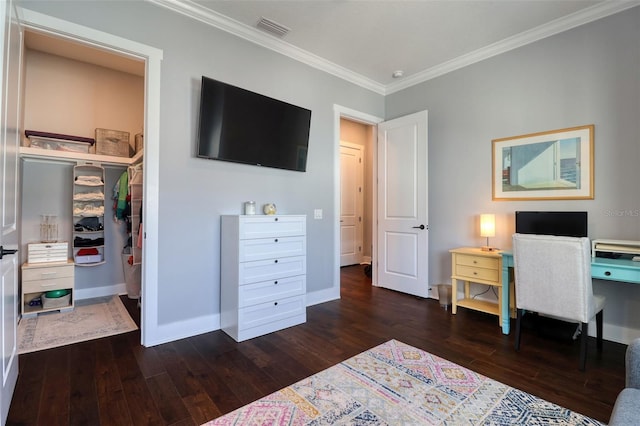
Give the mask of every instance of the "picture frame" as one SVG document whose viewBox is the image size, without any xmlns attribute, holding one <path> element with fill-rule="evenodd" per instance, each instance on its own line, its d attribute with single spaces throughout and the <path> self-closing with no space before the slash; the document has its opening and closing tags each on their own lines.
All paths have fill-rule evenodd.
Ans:
<svg viewBox="0 0 640 426">
<path fill-rule="evenodd" d="M 496 201 L 507 200 L 514 200 L 594 199 L 594 125 L 581 126 L 497 139 L 492 140 L 492 199 Z"/>
</svg>

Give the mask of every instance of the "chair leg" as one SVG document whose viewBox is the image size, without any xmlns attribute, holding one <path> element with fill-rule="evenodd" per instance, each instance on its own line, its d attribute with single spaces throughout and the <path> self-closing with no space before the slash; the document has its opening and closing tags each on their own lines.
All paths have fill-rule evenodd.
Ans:
<svg viewBox="0 0 640 426">
<path fill-rule="evenodd" d="M 588 338 L 588 323 L 582 323 L 581 337 L 580 348 L 580 371 L 586 371 L 587 342 Z"/>
<path fill-rule="evenodd" d="M 600 310 L 596 315 L 596 321 L 597 343 L 597 348 L 599 352 L 602 352 L 603 344 L 603 310 Z"/>
<path fill-rule="evenodd" d="M 520 347 L 521 330 L 521 326 L 522 318 L 524 311 L 523 309 L 517 309 L 516 323 L 515 338 L 515 347 L 516 351 L 519 351 Z"/>
</svg>

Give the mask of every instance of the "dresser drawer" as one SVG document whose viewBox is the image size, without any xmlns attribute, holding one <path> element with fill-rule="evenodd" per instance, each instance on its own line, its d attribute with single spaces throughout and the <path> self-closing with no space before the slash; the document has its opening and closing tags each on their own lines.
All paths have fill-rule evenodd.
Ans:
<svg viewBox="0 0 640 426">
<path fill-rule="evenodd" d="M 462 254 L 456 254 L 455 259 L 456 265 L 463 265 L 491 269 L 499 269 L 499 259 L 479 256 L 466 255 Z"/>
<path fill-rule="evenodd" d="M 245 285 L 239 287 L 239 307 L 245 307 L 260 304 L 290 297 L 304 295 L 306 286 L 306 276 L 302 275 L 300 276 L 292 277 Z"/>
<path fill-rule="evenodd" d="M 248 262 L 244 262 L 239 265 L 239 275 L 238 279 L 239 285 L 243 285 L 247 284 L 300 275 L 305 275 L 306 271 L 306 256 L 297 256 L 295 257 L 288 257 Z"/>
<path fill-rule="evenodd" d="M 277 237 L 256 239 L 244 240 L 240 241 L 239 246 L 239 260 L 242 262 L 293 256 L 302 256 L 306 254 L 306 238 L 303 236 L 296 236 L 294 237 Z"/>
<path fill-rule="evenodd" d="M 489 269 L 471 266 L 457 264 L 455 267 L 455 275 L 461 278 L 466 278 L 470 280 L 475 280 L 477 279 L 499 283 L 500 276 L 500 272 L 496 269 Z"/>
<path fill-rule="evenodd" d="M 69 277 L 74 277 L 74 264 L 65 264 L 60 266 L 36 267 L 22 267 L 22 281 L 48 280 Z"/>
<path fill-rule="evenodd" d="M 306 216 L 259 216 L 257 217 L 243 217 L 239 223 L 239 239 L 246 239 L 263 238 L 274 237 L 299 236 L 306 235 Z"/>
<path fill-rule="evenodd" d="M 74 288 L 74 277 L 63 277 L 54 279 L 31 281 L 22 281 L 23 290 L 23 294 L 31 293 L 44 292 L 53 290 L 64 289 L 70 289 Z"/>
<path fill-rule="evenodd" d="M 306 314 L 305 296 L 297 296 L 252 306 L 239 309 L 239 320 L 238 327 L 241 330 L 262 326 L 266 324 L 281 321 L 287 318 L 303 314 Z"/>
</svg>

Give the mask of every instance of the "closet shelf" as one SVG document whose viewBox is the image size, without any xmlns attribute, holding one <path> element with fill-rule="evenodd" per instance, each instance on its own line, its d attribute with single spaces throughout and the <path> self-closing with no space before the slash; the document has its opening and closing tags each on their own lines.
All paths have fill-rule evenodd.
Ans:
<svg viewBox="0 0 640 426">
<path fill-rule="evenodd" d="M 27 147 L 20 147 L 19 153 L 21 158 L 28 160 L 63 162 L 77 163 L 79 161 L 89 161 L 101 163 L 104 165 L 127 166 L 139 163 L 142 159 L 143 153 L 142 149 L 131 158 L 103 155 L 91 154 L 49 150 L 39 148 Z"/>
</svg>

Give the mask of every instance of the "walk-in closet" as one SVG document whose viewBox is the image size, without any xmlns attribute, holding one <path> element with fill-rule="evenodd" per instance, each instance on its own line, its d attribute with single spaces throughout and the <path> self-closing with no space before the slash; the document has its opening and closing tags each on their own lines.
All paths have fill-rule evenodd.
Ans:
<svg viewBox="0 0 640 426">
<path fill-rule="evenodd" d="M 20 149 L 20 212 L 21 264 L 31 265 L 29 255 L 48 244 L 62 243 L 69 261 L 74 263 L 72 280 L 67 279 L 70 301 L 61 308 L 72 308 L 80 300 L 126 293 L 131 299 L 140 297 L 143 239 L 145 63 L 107 51 L 54 35 L 27 30 L 24 37 L 22 84 L 22 145 Z M 35 316 L 44 309 L 37 290 L 24 295 L 25 277 L 23 272 L 21 279 L 23 312 Z"/>
</svg>

